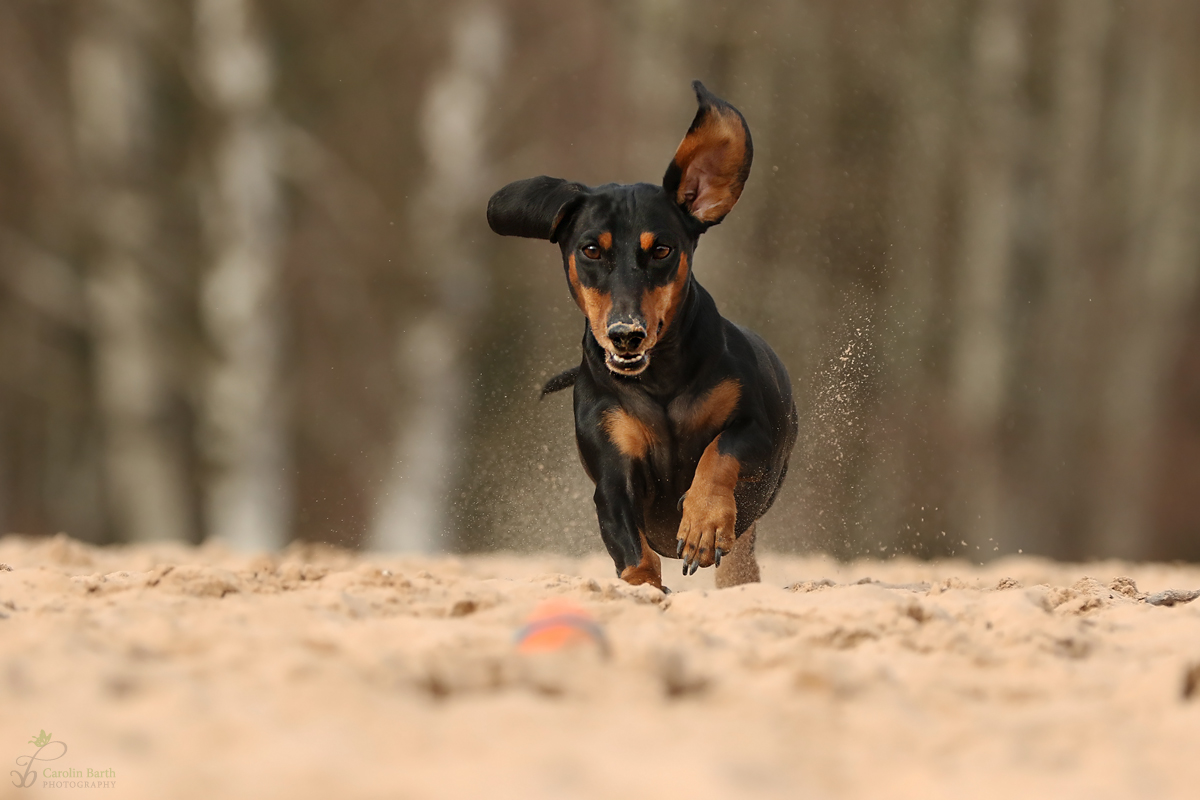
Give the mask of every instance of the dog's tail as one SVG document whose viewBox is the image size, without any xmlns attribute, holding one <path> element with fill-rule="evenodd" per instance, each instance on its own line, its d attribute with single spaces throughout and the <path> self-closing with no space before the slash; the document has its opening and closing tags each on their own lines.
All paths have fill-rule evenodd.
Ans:
<svg viewBox="0 0 1200 800">
<path fill-rule="evenodd" d="M 569 388 L 575 384 L 580 369 L 577 365 L 551 378 L 543 385 L 540 397 L 543 398 L 547 395 Z"/>
</svg>

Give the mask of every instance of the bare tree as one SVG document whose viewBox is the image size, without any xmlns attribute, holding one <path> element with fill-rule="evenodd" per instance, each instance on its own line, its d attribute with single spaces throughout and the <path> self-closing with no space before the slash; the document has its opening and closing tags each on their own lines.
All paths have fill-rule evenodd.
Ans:
<svg viewBox="0 0 1200 800">
<path fill-rule="evenodd" d="M 1101 272 L 1096 263 L 1100 207 L 1096 165 L 1101 158 L 1104 93 L 1104 63 L 1113 22 L 1113 10 L 1109 0 L 1064 0 L 1056 5 L 1055 59 L 1050 80 L 1053 100 L 1041 166 L 1047 176 L 1050 213 L 1044 288 L 1032 334 L 1034 345 L 1027 374 L 1038 392 L 1031 402 L 1033 438 L 1031 451 L 1023 456 L 1037 466 L 1027 471 L 1023 490 L 1029 497 L 1021 527 L 1044 549 L 1056 553 L 1077 552 L 1085 533 L 1089 488 L 1088 440 L 1096 425 L 1094 353 L 1080 344 L 1104 336 L 1097 326 L 1100 322 Z"/>
<path fill-rule="evenodd" d="M 271 103 L 273 76 L 268 50 L 256 25 L 251 0 L 195 0 L 196 51 L 204 95 L 213 116 L 215 129 L 207 150 L 208 183 L 202 206 L 208 264 L 202 275 L 199 304 L 210 356 L 202 381 L 200 446 L 205 462 L 204 508 L 209 536 L 241 548 L 274 548 L 287 541 L 290 500 L 286 466 L 286 410 L 280 390 L 282 315 L 279 281 L 281 218 L 278 168 L 279 141 Z"/>
<path fill-rule="evenodd" d="M 653 181 L 665 168 L 664 151 L 675 136 L 682 137 L 681 120 L 688 120 L 694 112 L 692 94 L 686 89 L 694 76 L 688 73 L 687 44 L 693 27 L 681 0 L 634 0 L 622 9 L 629 21 L 630 37 L 623 48 L 628 74 L 623 76 L 627 82 L 632 114 L 646 135 L 632 138 L 628 159 L 632 172 L 641 180 Z M 663 30 L 670 30 L 673 35 L 663 36 Z"/>
<path fill-rule="evenodd" d="M 502 64 L 506 42 L 505 23 L 498 10 L 490 3 L 479 3 L 464 9 L 451 28 L 449 64 L 433 75 L 420 114 L 421 142 L 429 167 L 428 181 L 410 208 L 413 268 L 423 271 L 431 288 L 429 304 L 404 322 L 396 351 L 409 402 L 396 422 L 393 466 L 385 481 L 370 535 L 371 546 L 381 550 L 427 552 L 446 549 L 448 511 L 469 387 L 466 371 L 466 346 L 476 316 L 484 304 L 488 280 L 468 231 L 478 219 L 489 188 L 484 127 L 488 100 Z"/>
<path fill-rule="evenodd" d="M 154 6 L 138 0 L 99 0 L 81 6 L 81 26 L 70 54 L 77 148 L 87 190 L 81 196 L 89 241 L 86 295 L 95 346 L 96 384 L 103 429 L 105 474 L 112 514 L 121 538 L 137 541 L 187 538 L 188 524 L 182 465 L 165 436 L 168 391 L 162 361 L 160 329 L 149 250 L 155 224 L 155 209 L 146 190 L 151 113 L 146 66 L 139 26 Z"/>
<path fill-rule="evenodd" d="M 1108 359 L 1099 398 L 1101 416 L 1098 483 L 1093 499 L 1094 551 L 1130 558 L 1144 557 L 1149 550 L 1151 478 L 1158 420 L 1176 344 L 1181 339 L 1200 273 L 1200 103 L 1195 91 L 1194 9 L 1161 1 L 1139 5 L 1127 42 L 1128 70 L 1117 101 L 1121 119 L 1121 144 L 1128 149 L 1128 210 L 1121 263 L 1114 285 Z"/>
<path fill-rule="evenodd" d="M 895 525 L 896 547 L 925 553 L 938 552 L 947 545 L 937 523 L 945 498 L 940 467 L 931 456 L 944 445 L 945 432 L 936 410 L 943 395 L 937 369 L 942 293 L 938 284 L 945 258 L 947 184 L 953 172 L 947 157 L 959 108 L 959 79 L 955 69 L 957 40 L 964 16 L 962 9 L 936 0 L 915 0 L 904 5 L 890 89 L 896 103 L 897 117 L 887 207 L 889 260 L 884 271 L 884 295 L 881 308 L 880 367 L 884 373 L 878 415 L 887 421 L 879 439 L 895 448 L 895 453 L 881 448 L 874 453 L 873 478 L 879 522 Z M 886 540 L 889 531 L 877 530 L 877 535 Z"/>
<path fill-rule="evenodd" d="M 963 147 L 963 208 L 956 267 L 953 349 L 950 355 L 949 401 L 957 426 L 958 441 L 954 443 L 957 517 L 954 535 L 979 548 L 992 541 L 1004 547 L 1004 477 L 1000 439 L 1010 376 L 1008 319 L 1016 204 L 1016 169 L 1023 132 L 1020 90 L 1026 63 L 1022 0 L 982 0 L 976 14 L 971 35 L 968 95 L 974 100 Z"/>
<path fill-rule="evenodd" d="M 96 400 L 89 355 L 62 345 L 87 341 L 91 332 L 78 264 L 67 256 L 78 243 L 76 224 L 85 208 L 72 206 L 79 193 L 72 98 L 67 77 L 67 55 L 76 38 L 77 26 L 57 24 L 51 28 L 36 28 L 29 4 L 0 3 L 0 152 L 5 153 L 0 168 L 0 531 L 36 532 L 65 530 L 94 542 L 114 535 L 97 482 L 100 475 L 98 437 L 92 435 L 87 447 L 78 447 L 82 431 L 94 432 Z"/>
</svg>

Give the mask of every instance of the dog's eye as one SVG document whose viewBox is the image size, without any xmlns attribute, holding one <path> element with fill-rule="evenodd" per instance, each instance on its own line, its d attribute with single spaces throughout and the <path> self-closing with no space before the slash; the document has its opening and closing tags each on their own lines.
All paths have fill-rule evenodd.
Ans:
<svg viewBox="0 0 1200 800">
<path fill-rule="evenodd" d="M 673 250 L 668 246 L 660 244 L 655 247 L 652 252 L 652 257 L 656 260 L 662 260 L 668 257 Z"/>
<path fill-rule="evenodd" d="M 588 259 L 596 260 L 600 258 L 600 250 L 598 246 L 594 245 L 587 245 L 582 248 L 583 253 Z"/>
</svg>

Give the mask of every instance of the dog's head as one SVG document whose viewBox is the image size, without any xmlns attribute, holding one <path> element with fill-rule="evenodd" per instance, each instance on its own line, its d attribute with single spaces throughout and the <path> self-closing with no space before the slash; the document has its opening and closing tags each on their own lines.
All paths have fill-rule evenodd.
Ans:
<svg viewBox="0 0 1200 800">
<path fill-rule="evenodd" d="M 667 170 L 661 186 L 648 184 L 589 186 L 544 176 L 511 183 L 492 195 L 487 210 L 489 225 L 498 234 L 546 239 L 560 245 L 571 295 L 587 317 L 592 334 L 605 351 L 607 367 L 615 374 L 633 377 L 648 368 L 654 347 L 669 328 L 690 287 L 692 258 L 699 235 L 722 220 L 736 204 L 752 165 L 752 140 L 742 114 L 697 82 L 693 84 L 700 107 Z"/>
</svg>

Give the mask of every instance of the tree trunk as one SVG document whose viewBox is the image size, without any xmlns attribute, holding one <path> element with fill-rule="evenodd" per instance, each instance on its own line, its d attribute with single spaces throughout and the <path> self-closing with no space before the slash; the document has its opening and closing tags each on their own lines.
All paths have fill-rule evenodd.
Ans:
<svg viewBox="0 0 1200 800">
<path fill-rule="evenodd" d="M 499 73 L 506 43 L 504 21 L 494 6 L 480 3 L 460 13 L 452 29 L 449 64 L 433 76 L 420 115 L 423 149 L 429 165 L 429 180 L 410 209 L 411 263 L 420 268 L 432 284 L 430 304 L 401 330 L 397 351 L 399 369 L 405 380 L 409 401 L 396 420 L 393 462 L 370 531 L 370 546 L 383 551 L 430 552 L 448 549 L 449 511 L 469 390 L 467 347 L 475 318 L 486 300 L 488 277 L 483 268 L 471 230 L 481 218 L 488 191 L 485 127 L 490 95 Z"/>
<path fill-rule="evenodd" d="M 188 538 L 189 528 L 182 460 L 170 444 L 167 419 L 168 390 L 162 362 L 159 310 L 148 252 L 156 215 L 146 188 L 150 128 L 147 68 L 135 26 L 141 16 L 154 12 L 152 6 L 137 0 L 97 0 L 83 5 L 81 30 L 71 49 L 70 64 L 78 154 L 86 185 L 82 209 L 87 241 L 86 299 L 95 345 L 95 377 L 103 436 L 105 477 L 108 501 L 118 538 L 133 541 Z"/>
<path fill-rule="evenodd" d="M 199 73 L 215 126 L 207 157 L 208 178 L 202 209 L 208 261 L 201 278 L 199 306 L 210 355 L 201 390 L 200 449 L 205 462 L 204 508 L 208 536 L 240 549 L 277 548 L 288 539 L 289 482 L 286 473 L 285 410 L 280 392 L 282 313 L 279 283 L 280 196 L 278 182 L 279 143 L 271 105 L 272 74 L 268 51 L 256 27 L 250 0 L 195 0 L 195 26 Z"/>
<path fill-rule="evenodd" d="M 983 0 L 976 12 L 969 61 L 968 95 L 973 103 L 963 153 L 964 193 L 956 279 L 949 390 L 950 404 L 957 425 L 955 527 L 952 536 L 980 550 L 1007 546 L 1003 534 L 1003 471 L 1001 437 L 1009 375 L 1008 331 L 1007 326 L 1016 193 L 1015 172 L 1023 130 L 1018 96 L 1025 63 L 1022 5 L 1018 0 Z"/>
<path fill-rule="evenodd" d="M 1129 40 L 1129 79 L 1119 97 L 1123 144 L 1127 146 L 1129 208 L 1124 257 L 1114 284 L 1109 358 L 1101 395 L 1101 443 L 1093 520 L 1095 553 L 1126 558 L 1145 558 L 1150 544 L 1150 493 L 1155 439 L 1174 351 L 1183 335 L 1185 318 L 1200 271 L 1200 131 L 1200 106 L 1195 93 L 1194 13 L 1189 7 L 1157 2 L 1139 6 Z"/>
<path fill-rule="evenodd" d="M 954 60 L 962 12 L 936 0 L 918 0 L 905 6 L 892 89 L 898 105 L 887 211 L 889 259 L 883 277 L 885 286 L 880 339 L 883 388 L 877 413 L 882 429 L 878 438 L 890 452 L 877 448 L 873 454 L 874 474 L 870 482 L 879 507 L 874 516 L 893 530 L 876 530 L 876 535 L 902 552 L 941 554 L 946 547 L 940 519 L 945 502 L 942 467 L 936 457 L 944 454 L 945 429 L 938 408 L 942 393 L 936 370 L 941 298 L 939 279 L 945 255 L 942 245 L 948 231 L 945 212 L 954 116 L 958 102 Z"/>
<path fill-rule="evenodd" d="M 1050 218 L 1047 262 L 1044 268 L 1045 291 L 1035 324 L 1030 374 L 1037 393 L 1031 399 L 1033 440 L 1027 454 L 1032 467 L 1026 474 L 1027 515 L 1021 526 L 1029 546 L 1062 557 L 1079 557 L 1086 532 L 1090 468 L 1087 443 L 1096 426 L 1094 349 L 1085 345 L 1103 338 L 1100 296 L 1102 291 L 1097 230 L 1103 230 L 1097 202 L 1096 164 L 1100 161 L 1106 47 L 1112 22 L 1112 7 L 1108 0 L 1065 0 L 1059 3 L 1052 82 L 1053 102 L 1042 166 L 1049 178 Z"/>
</svg>

